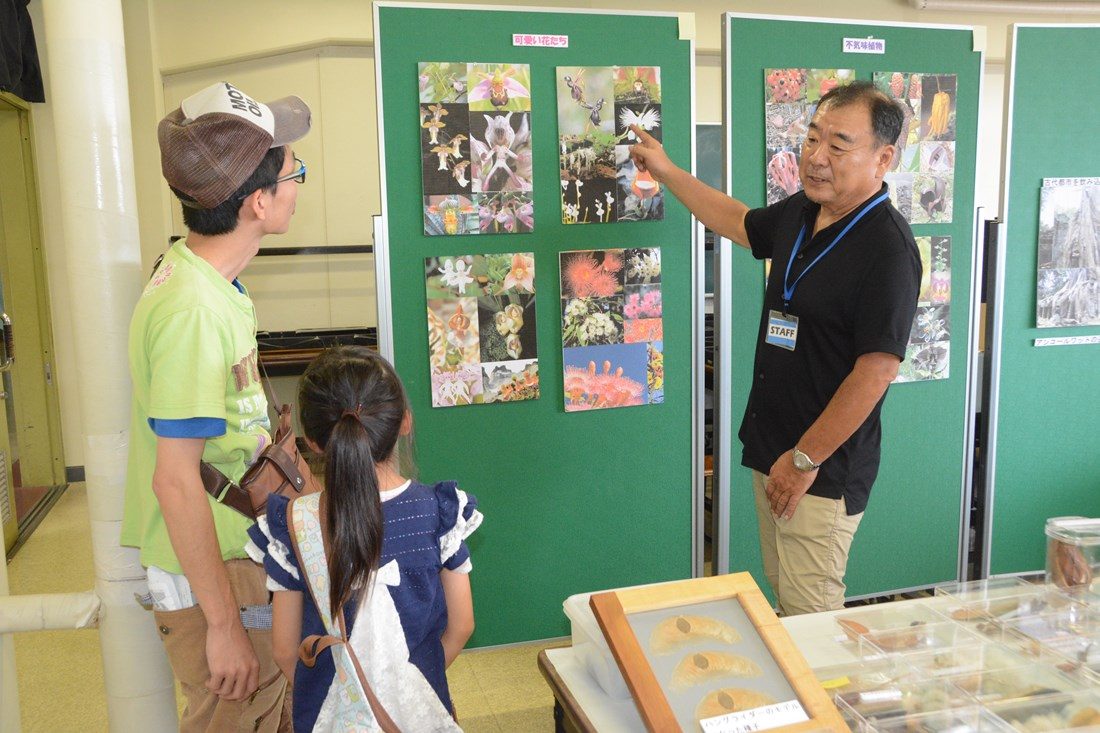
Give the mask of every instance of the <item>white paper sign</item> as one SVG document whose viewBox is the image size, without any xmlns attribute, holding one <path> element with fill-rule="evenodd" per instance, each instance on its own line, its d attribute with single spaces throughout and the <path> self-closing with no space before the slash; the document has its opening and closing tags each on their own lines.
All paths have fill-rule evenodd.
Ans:
<svg viewBox="0 0 1100 733">
<path fill-rule="evenodd" d="M 701 720 L 700 724 L 704 733 L 749 733 L 753 731 L 761 731 L 806 721 L 810 719 L 797 699 L 780 703 Z"/>
<path fill-rule="evenodd" d="M 1033 345 L 1037 347 L 1054 346 L 1079 345 L 1084 344 L 1100 344 L 1100 335 L 1092 336 L 1064 337 L 1036 338 Z"/>
<path fill-rule="evenodd" d="M 842 51 L 845 53 L 854 53 L 885 54 L 885 40 L 872 38 L 843 38 Z"/>
<path fill-rule="evenodd" d="M 567 48 L 569 45 L 569 35 L 527 34 L 518 34 L 513 34 L 513 46 L 551 47 L 558 48 Z"/>
<path fill-rule="evenodd" d="M 1043 187 L 1063 187 L 1076 186 L 1081 187 L 1100 186 L 1100 177 L 1070 177 L 1066 178 L 1043 178 Z"/>
</svg>

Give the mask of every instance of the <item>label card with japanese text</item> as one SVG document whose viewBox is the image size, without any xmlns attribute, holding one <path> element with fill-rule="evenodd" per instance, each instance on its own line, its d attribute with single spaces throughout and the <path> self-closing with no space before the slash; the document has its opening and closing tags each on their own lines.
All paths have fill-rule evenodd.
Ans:
<svg viewBox="0 0 1100 733">
<path fill-rule="evenodd" d="M 525 34 L 518 33 L 513 35 L 513 46 L 540 47 L 565 48 L 569 47 L 569 35 Z"/>
<path fill-rule="evenodd" d="M 872 38 L 843 38 L 842 51 L 846 53 L 885 54 L 885 40 Z"/>
<path fill-rule="evenodd" d="M 784 702 L 732 713 L 718 717 L 700 720 L 700 725 L 704 733 L 749 733 L 753 731 L 761 731 L 789 725 L 810 720 L 800 703 L 796 699 Z"/>
</svg>

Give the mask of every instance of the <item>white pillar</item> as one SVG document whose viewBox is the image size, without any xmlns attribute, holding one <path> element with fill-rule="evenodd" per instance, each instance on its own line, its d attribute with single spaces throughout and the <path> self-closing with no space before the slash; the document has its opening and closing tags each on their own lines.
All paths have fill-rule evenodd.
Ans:
<svg viewBox="0 0 1100 733">
<path fill-rule="evenodd" d="M 136 550 L 118 546 L 129 437 L 130 387 L 127 356 L 127 333 L 131 312 L 144 283 L 141 267 L 121 0 L 50 0 L 43 4 L 48 62 L 48 95 L 53 109 L 60 188 L 62 226 L 79 377 L 85 467 L 96 577 L 96 591 L 102 600 L 100 630 L 110 731 L 168 731 L 177 728 L 173 678 L 150 614 L 135 602 L 134 593 L 145 593 L 146 585 Z"/>
<path fill-rule="evenodd" d="M 20 716 L 14 652 L 14 636 L 10 633 L 1 633 L 0 638 L 0 730 L 4 733 L 20 733 Z M 9 589 L 6 556 L 0 544 L 0 603 L 7 600 Z"/>
</svg>

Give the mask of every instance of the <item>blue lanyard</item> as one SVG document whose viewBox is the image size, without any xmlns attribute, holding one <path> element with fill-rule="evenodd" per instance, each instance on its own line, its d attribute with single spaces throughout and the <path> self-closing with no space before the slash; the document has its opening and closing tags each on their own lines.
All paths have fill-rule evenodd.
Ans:
<svg viewBox="0 0 1100 733">
<path fill-rule="evenodd" d="M 783 292 L 784 315 L 788 311 L 792 297 L 799 282 L 822 258 L 830 252 L 851 229 L 872 209 L 889 198 L 888 191 L 872 201 L 863 208 L 844 228 L 828 246 L 803 270 L 793 283 L 788 284 L 791 268 L 803 242 L 806 226 L 804 222 L 800 230 L 793 249 L 784 275 Z"/>
</svg>

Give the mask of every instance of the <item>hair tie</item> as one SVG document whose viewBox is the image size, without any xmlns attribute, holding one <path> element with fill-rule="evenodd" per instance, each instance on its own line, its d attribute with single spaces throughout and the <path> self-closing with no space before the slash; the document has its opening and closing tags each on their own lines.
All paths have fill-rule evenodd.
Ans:
<svg viewBox="0 0 1100 733">
<path fill-rule="evenodd" d="M 341 415 L 341 419 L 349 416 L 353 417 L 357 420 L 359 420 L 361 416 L 362 405 L 361 404 L 357 404 L 354 410 L 345 409 Z"/>
</svg>

